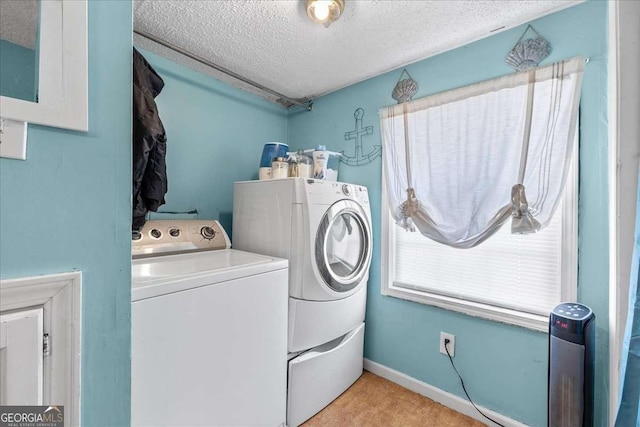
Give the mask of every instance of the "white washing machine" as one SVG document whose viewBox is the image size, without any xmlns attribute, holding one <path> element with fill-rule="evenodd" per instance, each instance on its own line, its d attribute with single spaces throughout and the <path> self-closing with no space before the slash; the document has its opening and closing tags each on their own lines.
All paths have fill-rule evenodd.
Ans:
<svg viewBox="0 0 640 427">
<path fill-rule="evenodd" d="M 362 374 L 362 367 L 366 289 L 372 252 L 371 218 L 367 187 L 344 183 L 300 178 L 289 178 L 277 180 L 238 182 L 234 185 L 233 242 L 234 248 L 289 259 L 289 321 L 288 348 L 290 355 L 288 385 L 288 426 L 297 425 L 315 414 L 350 386 Z"/>
<path fill-rule="evenodd" d="M 228 237 L 217 221 L 181 221 L 159 220 L 148 221 L 140 232 L 133 235 L 132 248 L 132 364 L 131 369 L 132 391 L 131 426 L 283 426 L 286 419 L 288 261 L 282 259 L 231 249 Z"/>
</svg>

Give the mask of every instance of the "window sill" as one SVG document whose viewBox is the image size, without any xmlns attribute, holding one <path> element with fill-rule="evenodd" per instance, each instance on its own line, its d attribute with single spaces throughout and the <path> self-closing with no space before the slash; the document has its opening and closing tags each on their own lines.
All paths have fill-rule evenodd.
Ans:
<svg viewBox="0 0 640 427">
<path fill-rule="evenodd" d="M 381 291 L 382 295 L 394 297 L 465 314 L 471 316 L 522 327 L 533 330 L 543 332 L 548 332 L 548 317 L 489 305 L 460 299 L 402 287 L 392 284 L 386 286 L 383 285 Z"/>
</svg>

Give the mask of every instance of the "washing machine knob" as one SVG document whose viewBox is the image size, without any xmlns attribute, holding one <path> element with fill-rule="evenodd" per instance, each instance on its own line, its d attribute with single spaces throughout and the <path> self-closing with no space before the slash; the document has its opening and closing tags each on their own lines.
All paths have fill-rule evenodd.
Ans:
<svg viewBox="0 0 640 427">
<path fill-rule="evenodd" d="M 211 227 L 209 226 L 205 226 L 201 228 L 200 232 L 203 238 L 210 240 L 214 238 L 216 233 L 215 234 L 215 230 Z"/>
<path fill-rule="evenodd" d="M 351 195 L 350 194 L 350 190 L 348 185 L 347 184 L 343 184 L 342 187 L 342 192 L 347 196 Z"/>
</svg>

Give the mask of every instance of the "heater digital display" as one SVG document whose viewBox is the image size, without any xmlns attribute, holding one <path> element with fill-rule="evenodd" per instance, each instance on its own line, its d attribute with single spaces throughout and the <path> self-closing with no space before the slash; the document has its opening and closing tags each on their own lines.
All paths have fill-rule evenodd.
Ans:
<svg viewBox="0 0 640 427">
<path fill-rule="evenodd" d="M 560 320 L 556 320 L 555 324 L 559 327 L 564 329 L 568 329 L 568 323 Z"/>
<path fill-rule="evenodd" d="M 570 333 L 570 334 L 578 332 L 580 322 L 577 322 L 573 319 L 568 319 L 563 316 L 553 315 L 551 321 L 551 325 L 555 330 L 559 332 Z"/>
</svg>

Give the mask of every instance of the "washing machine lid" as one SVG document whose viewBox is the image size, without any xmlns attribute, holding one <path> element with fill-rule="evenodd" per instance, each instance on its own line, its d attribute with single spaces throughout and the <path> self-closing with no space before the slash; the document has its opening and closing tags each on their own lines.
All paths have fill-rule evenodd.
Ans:
<svg viewBox="0 0 640 427">
<path fill-rule="evenodd" d="M 287 260 L 231 249 L 209 251 L 158 256 L 147 258 L 136 259 L 132 261 L 132 284 L 131 295 L 132 301 L 155 297 L 198 287 L 288 268 Z"/>
</svg>

